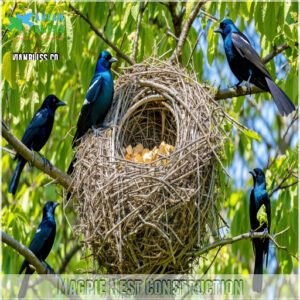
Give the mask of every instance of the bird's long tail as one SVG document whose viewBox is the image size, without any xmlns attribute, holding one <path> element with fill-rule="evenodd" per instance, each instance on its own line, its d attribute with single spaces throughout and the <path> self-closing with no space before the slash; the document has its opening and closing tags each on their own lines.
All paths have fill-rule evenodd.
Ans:
<svg viewBox="0 0 300 300">
<path fill-rule="evenodd" d="M 270 93 L 271 93 L 275 103 L 281 115 L 286 116 L 290 114 L 291 112 L 295 110 L 295 106 L 294 105 L 285 93 L 275 84 L 273 80 L 267 77 L 266 76 L 266 80 Z"/>
<path fill-rule="evenodd" d="M 25 275 L 22 281 L 21 287 L 19 291 L 18 298 L 20 299 L 25 298 L 28 286 L 29 280 L 30 275 L 34 273 L 34 270 L 28 266 L 29 267 L 26 267 Z"/>
<path fill-rule="evenodd" d="M 9 191 L 11 193 L 14 195 L 15 195 L 18 185 L 21 173 L 26 163 L 26 160 L 24 158 L 20 157 L 19 159 L 15 170 L 10 184 Z"/>
<path fill-rule="evenodd" d="M 253 290 L 257 292 L 261 292 L 262 288 L 263 278 L 263 257 L 264 255 L 262 247 L 260 247 L 256 245 L 255 258 L 254 276 L 253 279 Z"/>
</svg>

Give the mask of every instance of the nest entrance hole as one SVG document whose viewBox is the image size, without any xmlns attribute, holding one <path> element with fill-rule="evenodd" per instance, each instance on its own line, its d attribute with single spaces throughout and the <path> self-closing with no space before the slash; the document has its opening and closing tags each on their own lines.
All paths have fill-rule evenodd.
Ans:
<svg viewBox="0 0 300 300">
<path fill-rule="evenodd" d="M 176 119 L 171 111 L 164 101 L 147 102 L 140 106 L 125 120 L 120 137 L 120 144 L 126 147 L 129 145 L 135 146 L 140 143 L 144 146 L 144 148 L 152 149 L 156 146 L 158 147 L 162 141 L 163 141 L 171 145 L 176 145 L 177 135 Z"/>
</svg>

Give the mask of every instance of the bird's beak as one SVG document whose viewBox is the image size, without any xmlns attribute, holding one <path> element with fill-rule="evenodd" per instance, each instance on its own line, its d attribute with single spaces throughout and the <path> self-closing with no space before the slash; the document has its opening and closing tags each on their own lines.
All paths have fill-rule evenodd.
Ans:
<svg viewBox="0 0 300 300">
<path fill-rule="evenodd" d="M 61 106 L 65 106 L 66 104 L 66 103 L 62 101 L 58 101 L 60 102 L 57 102 L 56 106 L 58 107 Z"/>
<path fill-rule="evenodd" d="M 119 61 L 115 58 L 113 57 L 108 61 L 111 63 L 117 62 Z"/>
<path fill-rule="evenodd" d="M 221 33 L 219 34 L 223 33 L 222 29 L 218 28 L 219 29 L 215 29 L 214 32 L 217 33 Z"/>
<path fill-rule="evenodd" d="M 54 202 L 53 209 L 55 209 L 59 204 L 57 201 L 55 204 Z"/>
<path fill-rule="evenodd" d="M 256 176 L 256 175 L 254 171 L 249 171 L 249 172 L 252 176 L 254 179 Z"/>
</svg>

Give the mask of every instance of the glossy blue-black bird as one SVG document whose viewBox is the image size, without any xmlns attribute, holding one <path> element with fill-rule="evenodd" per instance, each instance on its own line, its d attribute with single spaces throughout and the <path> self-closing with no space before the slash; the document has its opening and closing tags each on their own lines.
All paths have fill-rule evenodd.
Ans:
<svg viewBox="0 0 300 300">
<path fill-rule="evenodd" d="M 250 172 L 253 178 L 254 187 L 251 191 L 250 198 L 250 204 L 249 209 L 250 217 L 251 233 L 256 232 L 263 232 L 266 234 L 270 232 L 271 220 L 271 210 L 270 201 L 268 193 L 266 189 L 266 181 L 264 172 L 260 168 L 256 168 Z M 266 238 L 262 239 L 256 238 L 252 240 L 255 256 L 255 262 L 253 284 L 253 290 L 259 292 L 262 290 L 262 285 L 263 263 L 264 257 L 266 254 L 266 267 L 268 262 L 268 257 L 269 239 Z M 257 218 L 257 214 L 262 205 L 265 205 L 265 209 L 267 216 L 267 225 L 264 221 L 261 225 Z"/>
<path fill-rule="evenodd" d="M 86 95 L 77 124 L 77 130 L 73 139 L 73 147 L 77 145 L 77 141 L 91 128 L 95 128 L 97 126 L 102 126 L 105 118 L 111 106 L 113 98 L 114 90 L 114 84 L 113 77 L 111 71 L 111 67 L 112 63 L 118 61 L 107 51 L 102 51 L 98 58 L 96 67 L 95 72 L 87 92 Z"/>
<path fill-rule="evenodd" d="M 270 92 L 281 115 L 286 116 L 295 110 L 295 106 L 288 97 L 274 82 L 261 59 L 255 50 L 251 45 L 247 37 L 242 33 L 239 30 L 230 19 L 224 19 L 220 24 L 219 28 L 214 31 L 221 34 L 224 42 L 225 53 L 232 72 L 238 78 L 239 82 L 237 86 L 243 81 L 247 81 L 266 91 Z"/>
<path fill-rule="evenodd" d="M 66 104 L 64 102 L 59 100 L 55 95 L 50 95 L 46 97 L 38 111 L 37 111 L 27 127 L 23 136 L 22 141 L 27 147 L 33 151 L 40 151 L 47 141 L 51 133 L 53 127 L 54 119 L 54 115 L 56 110 L 59 106 L 63 106 Z M 27 161 L 21 156 L 18 153 L 15 158 L 18 160 L 17 166 L 15 170 L 10 184 L 9 191 L 10 193 L 15 194 L 17 189 L 21 173 Z"/>
<path fill-rule="evenodd" d="M 37 231 L 30 244 L 29 248 L 35 255 L 40 261 L 44 262 L 51 250 L 55 239 L 56 231 L 56 223 L 54 215 L 55 208 L 60 204 L 50 201 L 48 201 L 45 205 L 43 209 L 43 214 L 42 221 L 38 227 Z M 29 275 L 34 273 L 34 269 L 30 266 L 27 260 L 25 259 L 22 264 L 19 273 L 20 275 L 25 269 L 25 275 L 27 275 L 23 279 L 19 293 L 19 298 L 24 298 L 26 294 L 29 279 Z"/>
</svg>

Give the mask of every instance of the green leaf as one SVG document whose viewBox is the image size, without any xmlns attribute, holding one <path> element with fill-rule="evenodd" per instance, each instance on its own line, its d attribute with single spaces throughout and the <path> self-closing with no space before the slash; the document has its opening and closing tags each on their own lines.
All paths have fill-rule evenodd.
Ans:
<svg viewBox="0 0 300 300">
<path fill-rule="evenodd" d="M 259 209 L 256 216 L 257 220 L 259 221 L 260 227 L 264 224 L 268 225 L 268 219 L 266 211 L 266 207 L 263 203 Z"/>
<path fill-rule="evenodd" d="M 67 47 L 67 55 L 70 60 L 71 58 L 71 54 L 73 43 L 73 27 L 71 21 L 71 17 L 69 16 L 65 16 L 66 28 Z"/>
<path fill-rule="evenodd" d="M 9 83 L 10 87 L 14 89 L 16 85 L 16 62 L 14 61 L 12 61 L 12 54 L 9 50 L 9 52 L 6 52 L 3 57 L 3 66 L 2 70 L 3 74 L 3 78 Z"/>
</svg>

